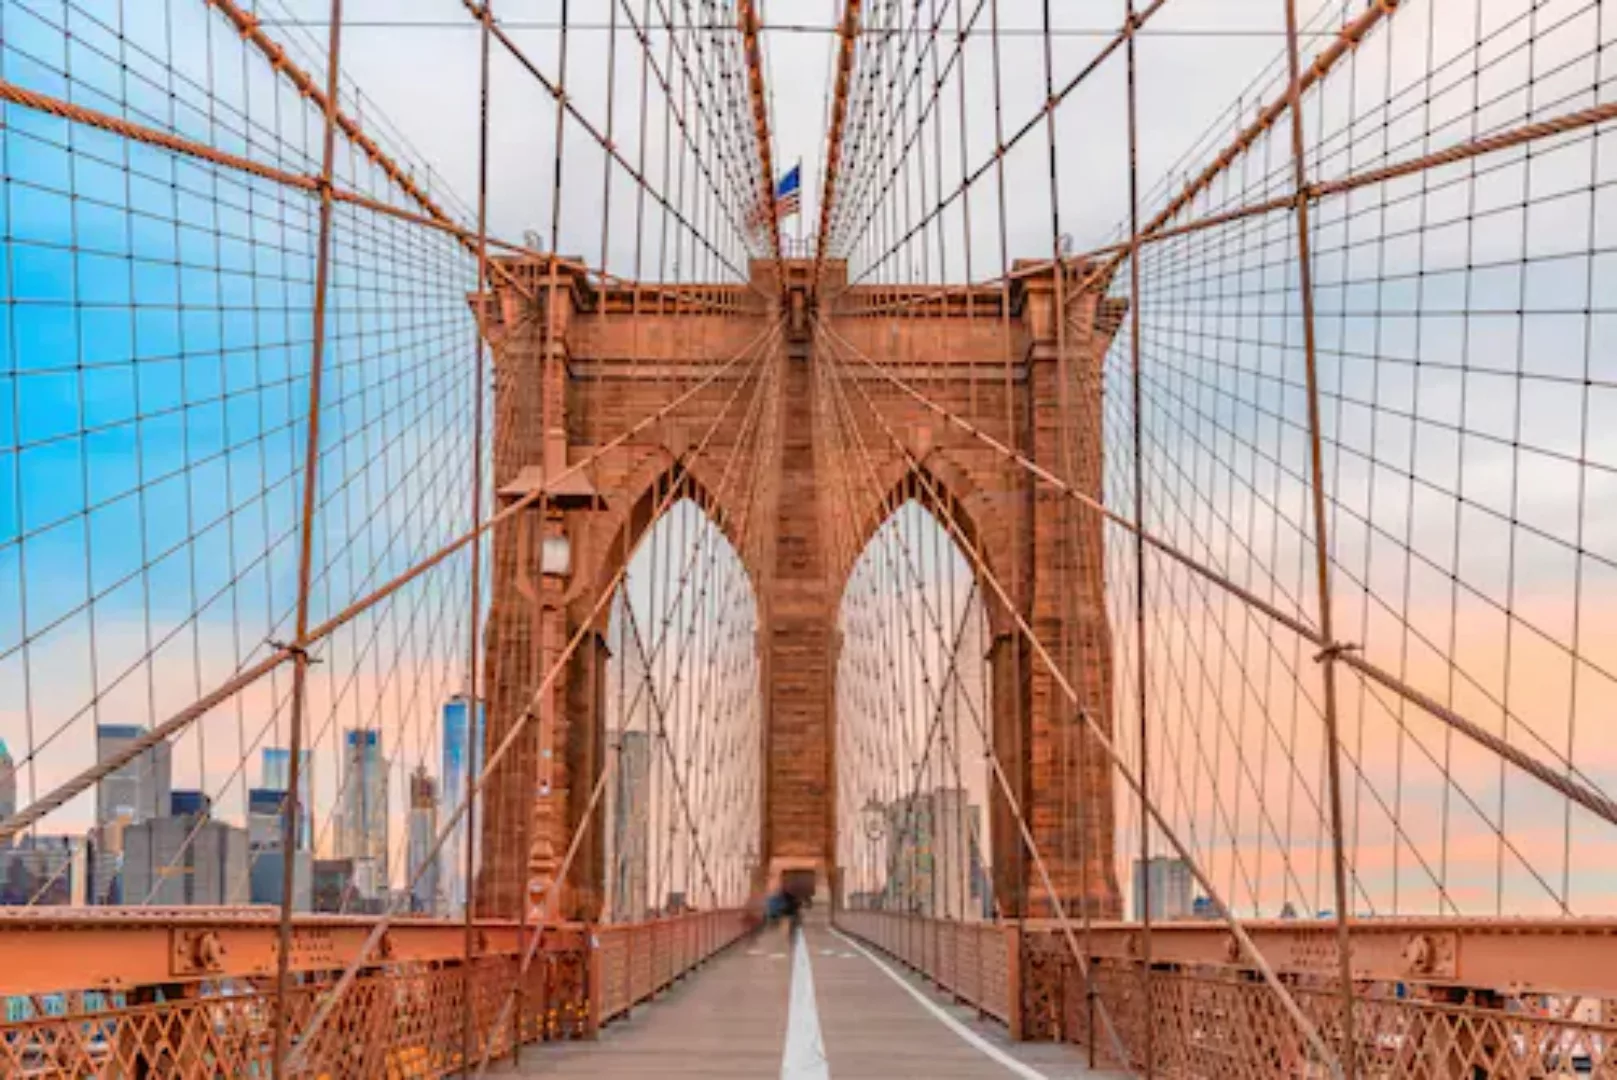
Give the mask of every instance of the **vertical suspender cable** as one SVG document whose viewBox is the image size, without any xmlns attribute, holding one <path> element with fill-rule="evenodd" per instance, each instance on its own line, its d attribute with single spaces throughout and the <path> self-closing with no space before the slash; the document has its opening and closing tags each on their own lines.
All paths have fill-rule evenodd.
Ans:
<svg viewBox="0 0 1617 1080">
<path fill-rule="evenodd" d="M 1347 869 L 1344 845 L 1335 660 L 1340 650 L 1333 633 L 1330 560 L 1324 489 L 1321 422 L 1310 242 L 1310 193 L 1306 173 L 1296 0 L 1284 0 L 1289 78 L 1289 104 L 1297 241 L 1297 268 L 1305 351 L 1315 563 L 1318 593 L 1318 631 L 1326 645 L 1315 657 L 1321 663 L 1323 708 L 1326 739 L 1335 899 L 1335 916 L 1341 1002 L 1342 1066 L 1347 1080 L 1353 1080 L 1357 1072 Z"/>
<path fill-rule="evenodd" d="M 288 1003 L 292 933 L 291 923 L 296 883 L 293 855 L 297 839 L 302 744 L 309 661 L 306 640 L 308 635 L 313 558 L 314 522 L 319 478 L 321 390 L 325 342 L 325 316 L 330 274 L 333 208 L 332 185 L 336 137 L 337 94 L 339 90 L 342 0 L 331 0 L 328 34 L 327 79 L 320 184 L 320 203 L 312 319 L 307 423 L 304 461 L 294 653 L 294 672 L 290 718 L 288 779 L 281 824 L 283 866 L 274 1015 L 272 1072 L 276 1080 L 284 1078 L 289 1036 Z"/>
<path fill-rule="evenodd" d="M 1147 1077 L 1154 1074 L 1155 1052 L 1152 1018 L 1152 929 L 1150 857 L 1151 819 L 1148 812 L 1150 790 L 1148 688 L 1146 602 L 1144 449 L 1144 429 L 1140 333 L 1142 324 L 1139 263 L 1138 114 L 1136 51 L 1138 22 L 1133 0 L 1126 0 L 1126 62 L 1128 191 L 1129 199 L 1129 294 L 1134 525 L 1135 704 L 1139 761 L 1139 870 L 1135 876 L 1140 893 L 1142 958 L 1140 972 L 1143 1003 L 1142 1049 Z"/>
<path fill-rule="evenodd" d="M 479 317 L 491 317 L 488 275 L 487 225 L 489 157 L 491 0 L 484 0 L 480 10 L 479 47 L 478 220 L 478 267 Z M 479 672 L 482 548 L 481 540 L 472 544 L 465 704 L 464 791 L 472 793 L 482 749 L 473 742 L 480 737 L 482 700 Z M 475 946 L 473 923 L 476 895 L 476 800 L 468 796 L 463 848 L 457 855 L 461 859 L 464 900 L 462 915 L 464 955 L 462 969 L 466 980 L 461 999 L 462 1065 L 471 1061 L 474 1037 L 470 982 Z M 476 342 L 471 490 L 472 522 L 481 521 L 483 478 L 483 438 L 486 361 L 483 327 L 478 325 Z"/>
</svg>

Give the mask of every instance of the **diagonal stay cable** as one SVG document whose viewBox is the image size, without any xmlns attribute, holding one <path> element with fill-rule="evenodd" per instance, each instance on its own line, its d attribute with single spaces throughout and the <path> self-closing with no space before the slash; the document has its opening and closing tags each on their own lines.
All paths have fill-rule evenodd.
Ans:
<svg viewBox="0 0 1617 1080">
<path fill-rule="evenodd" d="M 13 837 L 131 761 L 151 747 L 186 729 L 190 724 L 265 675 L 292 660 L 299 650 L 305 650 L 404 587 L 506 521 L 537 504 L 544 492 L 536 490 L 520 498 L 407 570 L 312 628 L 302 640 L 282 646 L 236 674 L 150 730 L 116 754 L 93 765 L 0 823 L 0 844 Z M 741 364 L 760 342 L 773 338 L 779 328 L 767 326 L 751 339 L 740 352 L 666 404 L 654 410 L 559 473 L 554 484 L 578 474 L 687 403 Z"/>
<path fill-rule="evenodd" d="M 406 894 L 430 866 L 471 803 L 477 798 L 535 713 L 536 705 L 549 691 L 599 615 L 605 609 L 628 568 L 627 559 L 605 584 L 590 611 L 562 650 L 499 745 L 489 755 L 475 783 L 470 786 L 462 803 L 451 813 L 425 854 L 414 878 L 405 887 Z M 320 1006 L 301 1035 L 289 1063 L 291 1073 L 303 1062 L 321 1029 L 358 976 L 359 970 L 375 951 L 396 914 L 390 911 L 378 920 L 337 982 L 322 997 Z M 692 452 L 692 461 L 704 451 L 747 383 L 753 382 L 759 365 L 770 355 L 780 328 L 776 323 L 763 337 L 763 346 Z M 511 505 L 524 508 L 536 502 L 542 493 L 535 492 Z M 575 466 L 559 475 L 568 475 L 580 467 Z M 673 487 L 663 501 L 671 501 Z"/>
<path fill-rule="evenodd" d="M 967 702 L 1004 801 L 1016 820 L 1022 843 L 1033 863 L 1086 985 L 1091 983 L 1090 960 L 1072 934 L 1064 903 L 1056 889 L 1043 854 L 981 715 L 968 696 Z M 997 599 L 1015 616 L 1023 632 L 1039 651 L 1067 696 L 1083 711 L 1077 694 L 1055 668 L 1052 659 L 1012 605 L 1009 596 L 956 522 L 954 512 L 907 448 L 899 442 L 872 401 L 859 386 L 868 409 L 901 452 L 905 468 L 922 484 L 931 502 L 942 510 L 941 518 L 958 545 L 967 552 L 982 581 L 992 587 Z M 853 433 L 872 484 L 880 485 L 869 451 L 842 385 L 846 378 L 839 373 L 834 378 L 828 373 L 823 375 L 835 390 L 842 423 Z M 1100 1014 L 1120 1060 L 1127 1060 L 1121 1037 L 1104 1006 Z M 921 590 L 922 607 L 934 626 L 934 633 L 945 633 Z M 904 606 L 906 627 L 914 645 L 913 621 L 908 606 Z M 1123 770 L 1121 758 L 1106 740 L 1105 747 Z M 1105 736 L 1084 711 L 1085 718 L 1103 741 Z M 920 580 L 906 549 L 905 561 L 912 573 Z M 830 343 L 822 333 L 821 343 Z"/>
<path fill-rule="evenodd" d="M 617 759 L 615 754 L 597 776 L 555 876 L 555 883 L 565 881 L 598 805 L 615 770 Z M 671 754 L 663 712 L 652 684 L 651 663 L 666 644 L 670 631 L 668 622 L 661 628 L 652 652 L 647 654 L 631 604 L 625 603 L 622 607 L 643 660 L 641 687 L 650 692 L 665 750 Z M 521 986 L 536 954 L 549 920 L 554 917 L 554 901 L 560 890 L 552 887 L 546 898 L 546 921 L 535 927 L 527 942 L 512 993 L 507 996 L 491 1030 L 499 1030 L 505 1023 L 516 1000 L 516 988 Z M 760 407 L 773 396 L 778 384 L 778 366 L 772 366 L 766 374 L 768 383 L 760 382 L 748 407 L 738 444 L 751 434 L 755 440 L 761 438 L 761 428 L 753 424 L 764 410 Z M 617 592 L 619 584 L 627 580 L 630 560 L 626 552 L 623 564 L 607 584 L 585 624 L 589 625 Z M 677 605 L 685 590 L 691 565 L 704 542 L 717 539 L 720 530 L 716 529 L 692 545 L 692 555 L 681 575 L 678 593 L 668 601 L 670 606 Z M 682 483 L 669 484 L 649 520 L 658 521 L 678 498 Z M 681 808 L 694 837 L 700 834 L 685 785 L 681 783 L 676 788 Z M 720 495 L 729 490 L 733 466 L 743 456 L 739 451 L 729 454 L 719 483 Z M 710 895 L 717 897 L 706 854 L 697 839 L 697 850 Z M 693 453 L 691 462 L 698 457 L 728 411 L 732 398 Z M 493 1041 L 486 1039 L 477 1074 L 480 1079 L 485 1073 L 494 1049 Z M 686 633 L 674 663 L 676 673 L 683 668 L 692 634 Z M 636 697 L 619 715 L 619 737 L 640 698 L 638 690 Z M 756 496 L 758 479 L 763 471 L 754 469 L 749 494 L 749 507 Z M 701 609 L 693 604 L 692 623 Z M 545 692 L 542 686 L 532 697 L 536 700 Z M 474 789 L 467 797 L 468 803 L 477 794 Z M 558 662 L 558 668 L 567 661 L 564 655 Z M 718 512 L 723 517 L 723 506 L 720 502 Z"/>
<path fill-rule="evenodd" d="M 1287 613 L 1149 531 L 1141 531 L 1135 522 L 1066 482 L 1034 460 L 985 432 L 977 425 L 941 405 L 865 354 L 829 327 L 823 331 L 838 342 L 846 352 L 924 408 L 994 450 L 1064 496 L 1131 533 L 1138 533 L 1146 544 L 1224 589 L 1319 649 L 1333 651 L 1339 661 L 1424 709 L 1431 715 L 1609 823 L 1617 825 L 1617 803 L 1597 787 L 1573 781 L 1543 761 L 1494 734 L 1351 650 L 1347 643 L 1326 641 L 1317 628 Z"/>
<path fill-rule="evenodd" d="M 739 279 L 746 280 L 749 275 L 713 244 L 712 240 L 700 231 L 681 209 L 672 205 L 665 192 L 656 189 L 640 170 L 582 113 L 564 87 L 547 76 L 501 26 L 497 20 L 489 19 L 488 23 L 492 36 L 523 69 L 528 72 L 568 115 L 572 117 L 609 157 L 668 213 L 718 261 Z M 473 0 L 461 0 L 471 17 L 481 22 L 485 19 L 482 5 Z"/>
<path fill-rule="evenodd" d="M 1213 161 L 1187 183 L 1137 233 L 1138 243 L 1149 243 L 1259 139 L 1278 123 L 1289 105 L 1289 86 L 1259 112 L 1253 121 L 1238 132 Z M 1355 19 L 1341 28 L 1327 47 L 1315 56 L 1301 76 L 1300 89 L 1306 93 L 1346 56 L 1350 55 L 1373 29 L 1396 10 L 1399 0 L 1375 0 Z M 939 214 L 976 181 L 1045 116 L 1045 112 L 1061 101 L 1093 67 L 1092 63 L 1051 100 L 1046 102 L 1032 118 L 968 176 L 964 182 L 928 216 Z M 1138 12 L 1094 60 L 1097 64 L 1157 12 L 1167 0 L 1158 0 Z M 1128 243 L 1105 249 L 1111 258 L 1101 263 L 1077 285 L 1078 292 L 1098 280 L 1105 280 L 1128 255 Z M 968 285 L 923 290 L 923 296 L 866 309 L 871 312 L 913 305 L 974 288 Z M 1054 262 L 1048 259 L 1033 262 L 983 284 L 1047 273 Z M 1063 256 L 1069 265 L 1081 262 L 1083 255 Z"/>
<path fill-rule="evenodd" d="M 959 669 L 960 653 L 971 618 L 979 613 L 980 608 L 973 605 L 980 593 L 980 586 L 974 579 L 952 635 L 947 668 L 936 694 L 937 700 L 920 761 L 914 767 L 915 776 L 906 803 L 905 825 L 899 830 L 900 846 L 889 851 L 888 862 L 889 880 L 894 872 L 897 854 L 906 835 L 913 836 L 918 828 L 914 804 L 933 746 L 949 744 L 948 736 L 942 729 L 946 703 L 944 695 L 953 687 L 958 696 L 962 681 Z M 959 744 L 953 745 L 949 763 L 957 786 L 965 787 L 959 759 Z M 844 469 L 838 471 L 842 474 L 844 508 L 853 502 L 852 482 Z M 922 580 L 915 570 L 909 548 L 900 540 L 896 542 L 903 552 L 918 587 Z M 893 505 L 894 497 L 892 492 L 882 500 L 882 508 L 889 520 L 898 510 Z M 840 426 L 837 435 L 837 451 L 839 455 L 848 453 Z M 925 689 L 932 690 L 930 676 L 923 666 L 921 678 Z M 872 579 L 865 593 L 874 597 L 879 589 L 877 583 Z M 889 638 L 882 636 L 884 651 L 890 664 L 891 657 L 886 648 Z M 967 707 L 976 708 L 968 693 Z M 845 521 L 846 513 L 838 518 Z M 914 647 L 913 634 L 910 639 Z"/>
<path fill-rule="evenodd" d="M 1342 1075 L 1341 1064 L 1236 916 L 1222 903 L 1221 894 L 1145 790 L 1140 778 L 1130 771 L 1111 737 L 1082 704 L 1080 697 L 1047 648 L 1012 601 L 1010 595 L 980 555 L 967 545 L 962 531 L 951 510 L 945 517 L 945 525 L 963 546 L 987 584 L 1046 668 L 1061 693 L 1079 709 L 1079 714 L 1097 744 L 1142 802 L 1164 837 L 1186 863 L 1192 875 L 1223 916 L 1239 946 L 1279 1000 L 1281 1006 L 1320 1061 L 1325 1063 L 1336 1077 Z M 1087 958 L 1076 941 L 1045 864 L 995 755 L 992 759 L 1005 799 L 1016 809 L 1019 826 L 1036 867 L 1055 906 L 1061 931 L 1085 978 L 1089 978 Z M 907 445 L 899 437 L 858 379 L 839 374 L 838 383 L 851 382 L 890 442 L 936 500 L 941 497 Z M 829 343 L 829 330 L 821 338 Z"/>
</svg>

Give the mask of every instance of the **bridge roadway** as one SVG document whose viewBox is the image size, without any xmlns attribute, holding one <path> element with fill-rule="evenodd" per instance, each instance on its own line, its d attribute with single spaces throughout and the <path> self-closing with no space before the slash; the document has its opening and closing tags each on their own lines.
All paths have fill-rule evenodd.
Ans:
<svg viewBox="0 0 1617 1080">
<path fill-rule="evenodd" d="M 1117 1074 L 1086 1070 L 1082 1050 L 1066 1044 L 1012 1042 L 1003 1026 L 953 1002 L 907 969 L 832 929 L 820 912 L 811 910 L 796 941 L 780 930 L 769 930 L 738 944 L 631 1016 L 606 1026 L 595 1042 L 557 1042 L 524 1049 L 520 1064 L 492 1074 L 507 1077 L 599 1078 L 658 1077 L 780 1077 L 784 1080 L 819 1080 L 855 1078 L 1106 1078 Z"/>
</svg>

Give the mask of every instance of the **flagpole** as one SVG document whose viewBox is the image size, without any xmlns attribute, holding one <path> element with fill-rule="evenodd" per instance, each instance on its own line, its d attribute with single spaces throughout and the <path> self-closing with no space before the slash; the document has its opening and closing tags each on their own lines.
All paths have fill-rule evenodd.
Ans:
<svg viewBox="0 0 1617 1080">
<path fill-rule="evenodd" d="M 797 164 L 797 168 L 799 180 L 799 195 L 798 208 L 796 212 L 798 219 L 796 245 L 798 258 L 806 258 L 807 254 L 803 247 L 803 215 L 801 211 L 803 181 L 801 172 L 803 160 L 800 155 Z"/>
</svg>

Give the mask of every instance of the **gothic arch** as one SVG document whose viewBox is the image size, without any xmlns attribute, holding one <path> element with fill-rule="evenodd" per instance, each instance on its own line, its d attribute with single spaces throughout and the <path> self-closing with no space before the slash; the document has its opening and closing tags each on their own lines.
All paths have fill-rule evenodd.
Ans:
<svg viewBox="0 0 1617 1080">
<path fill-rule="evenodd" d="M 659 520 L 674 505 L 686 498 L 696 504 L 727 540 L 741 561 L 754 596 L 760 596 L 761 577 L 745 545 L 747 507 L 740 500 L 723 500 L 714 491 L 725 483 L 722 467 L 681 459 L 660 445 L 649 452 L 609 490 L 603 491 L 608 508 L 585 525 L 589 541 L 582 545 L 588 562 L 580 566 L 568 599 L 580 621 L 586 617 Z M 601 605 L 591 621 L 595 631 L 604 634 L 611 605 Z M 659 506 L 674 489 L 679 489 L 666 508 Z M 736 486 L 732 475 L 728 486 Z"/>
<path fill-rule="evenodd" d="M 1013 628 L 1013 621 L 984 577 L 972 552 L 980 556 L 982 565 L 1001 583 L 1008 583 L 1009 558 L 993 532 L 980 527 L 979 520 L 989 508 L 988 501 L 967 472 L 944 452 L 935 449 L 916 465 L 895 457 L 877 470 L 884 494 L 857 509 L 853 522 L 854 543 L 850 551 L 841 555 L 833 570 L 833 612 L 839 608 L 852 570 L 882 526 L 898 508 L 911 499 L 927 510 L 956 546 L 979 583 L 992 634 L 1001 634 Z M 946 523 L 952 521 L 958 532 Z"/>
</svg>

